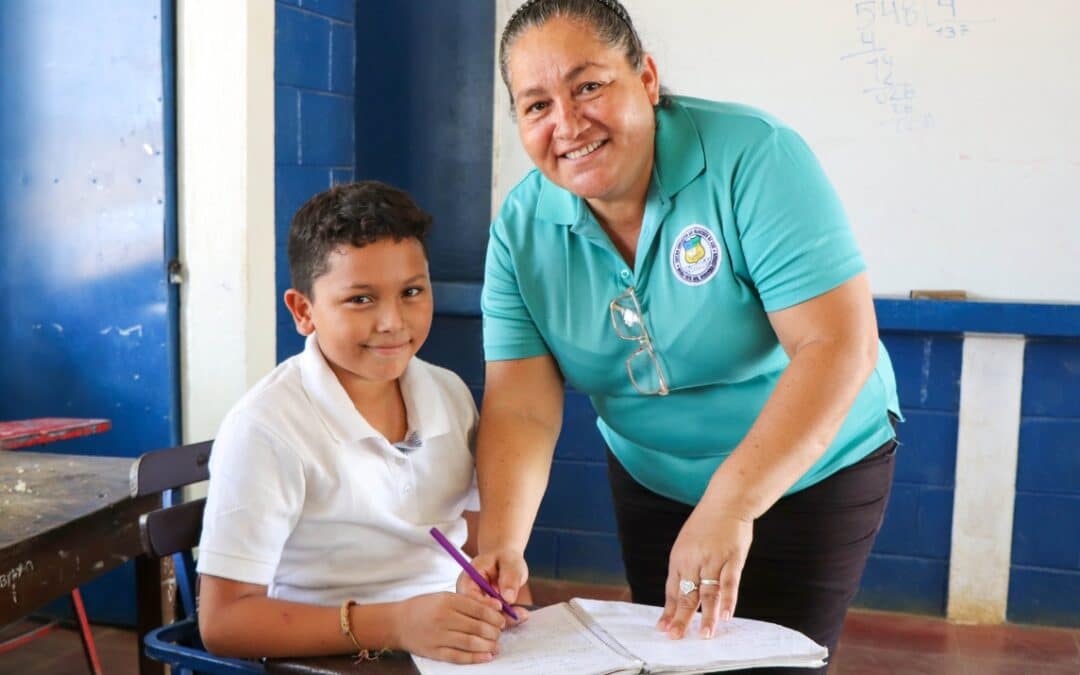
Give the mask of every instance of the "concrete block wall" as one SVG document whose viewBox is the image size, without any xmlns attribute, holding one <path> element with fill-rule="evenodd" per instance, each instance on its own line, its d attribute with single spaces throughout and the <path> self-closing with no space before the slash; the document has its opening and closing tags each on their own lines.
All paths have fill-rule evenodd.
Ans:
<svg viewBox="0 0 1080 675">
<path fill-rule="evenodd" d="M 891 332 L 882 335 L 895 369 L 901 406 L 906 421 L 899 426 L 898 437 L 902 443 L 897 452 L 894 482 L 885 520 L 867 565 L 856 604 L 867 607 L 880 607 L 940 615 L 945 614 L 952 514 L 962 358 L 962 336 Z"/>
<path fill-rule="evenodd" d="M 1080 340 L 1039 339 L 1028 342 L 1025 349 L 1018 464 L 1007 616 L 1010 621 L 1052 623 L 1069 626 L 1078 625 L 1080 612 Z"/>
<path fill-rule="evenodd" d="M 558 442 L 548 491 L 542 502 L 535 527 L 526 553 L 533 576 L 620 585 L 625 581 L 616 532 L 611 494 L 606 477 L 605 445 L 595 425 L 595 414 L 586 396 L 568 389 L 564 409 L 564 426 Z M 420 353 L 420 357 L 455 371 L 467 382 L 479 406 L 483 391 L 484 365 L 482 346 L 482 321 L 475 310 L 459 315 L 447 316 L 438 310 L 452 300 L 441 302 L 445 288 L 436 283 L 436 317 L 430 337 Z"/>
<path fill-rule="evenodd" d="M 290 285 L 286 250 L 287 234 L 292 215 L 310 196 L 335 184 L 353 180 L 356 154 L 355 122 L 356 0 L 277 0 L 275 40 L 275 171 L 276 293 L 279 299 Z M 296 332 L 287 310 L 279 304 L 277 315 L 277 355 L 279 361 L 302 350 L 303 340 Z"/>
</svg>

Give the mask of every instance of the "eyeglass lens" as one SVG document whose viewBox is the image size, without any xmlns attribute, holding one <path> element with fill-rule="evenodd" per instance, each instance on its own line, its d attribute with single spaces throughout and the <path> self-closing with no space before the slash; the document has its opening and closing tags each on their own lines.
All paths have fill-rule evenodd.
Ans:
<svg viewBox="0 0 1080 675">
<path fill-rule="evenodd" d="M 620 337 L 633 340 L 640 339 L 645 335 L 639 310 L 632 296 L 628 292 L 612 301 L 611 306 L 613 324 Z"/>
<path fill-rule="evenodd" d="M 643 344 L 639 349 L 635 351 L 627 361 L 627 370 L 633 385 L 639 392 L 651 395 L 659 392 L 665 388 L 662 384 L 659 372 L 659 365 L 654 354 Z"/>
</svg>

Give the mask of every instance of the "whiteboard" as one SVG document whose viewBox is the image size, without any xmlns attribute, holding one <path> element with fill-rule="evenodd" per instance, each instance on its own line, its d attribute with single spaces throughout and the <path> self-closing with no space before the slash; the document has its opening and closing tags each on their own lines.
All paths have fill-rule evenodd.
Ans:
<svg viewBox="0 0 1080 675">
<path fill-rule="evenodd" d="M 624 0 L 647 47 L 659 64 L 661 82 L 675 93 L 746 103 L 768 111 L 796 129 L 814 149 L 842 198 L 867 262 L 875 295 L 907 295 L 911 289 L 958 289 L 985 300 L 1080 302 L 1080 41 L 1074 36 L 1080 20 L 1080 3 L 1075 0 Z M 497 204 L 530 166 L 519 144 L 501 81 L 497 80 L 493 201 Z M 497 0 L 499 31 L 517 1 Z"/>
</svg>

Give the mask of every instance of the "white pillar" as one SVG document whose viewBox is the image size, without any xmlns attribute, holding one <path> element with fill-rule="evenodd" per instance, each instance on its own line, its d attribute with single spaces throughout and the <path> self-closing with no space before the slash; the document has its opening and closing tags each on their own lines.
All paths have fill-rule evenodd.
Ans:
<svg viewBox="0 0 1080 675">
<path fill-rule="evenodd" d="M 183 438 L 186 443 L 212 438 L 227 409 L 254 383 L 275 365 L 274 186 L 274 2 L 263 0 L 180 0 L 177 5 L 177 30 L 179 253 L 184 272 L 180 303 L 181 387 Z"/>
<path fill-rule="evenodd" d="M 968 335 L 964 339 L 955 490 L 947 615 L 950 620 L 968 623 L 1001 623 L 1005 622 L 1010 566 L 1025 339 L 1021 336 L 1002 336 Z"/>
</svg>

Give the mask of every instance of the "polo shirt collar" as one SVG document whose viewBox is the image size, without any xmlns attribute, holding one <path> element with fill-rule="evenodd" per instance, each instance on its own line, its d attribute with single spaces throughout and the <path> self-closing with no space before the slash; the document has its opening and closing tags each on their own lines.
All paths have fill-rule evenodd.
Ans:
<svg viewBox="0 0 1080 675">
<path fill-rule="evenodd" d="M 400 380 L 402 395 L 407 409 L 409 429 L 405 444 L 418 447 L 425 441 L 450 433 L 450 417 L 446 401 L 441 394 L 442 390 L 432 375 L 430 366 L 414 357 L 410 361 Z"/>
<path fill-rule="evenodd" d="M 670 100 L 668 104 L 657 108 L 656 117 L 657 125 L 655 151 L 654 174 L 664 198 L 669 200 L 705 170 L 705 155 L 700 135 L 695 124 L 686 109 L 677 100 Z M 563 225 L 574 225 L 581 222 L 585 209 L 585 201 L 571 192 L 559 187 L 543 176 L 534 215 L 540 220 Z"/>
<path fill-rule="evenodd" d="M 573 225 L 579 222 L 584 204 L 584 200 L 571 192 L 560 187 L 543 177 L 537 200 L 537 204 L 535 213 L 538 220 L 564 225 Z"/>
<path fill-rule="evenodd" d="M 670 199 L 702 173 L 706 167 L 704 150 L 699 132 L 688 111 L 677 100 L 669 99 L 668 104 L 657 108 L 657 125 L 655 159 L 655 173 L 664 197 Z"/>
<path fill-rule="evenodd" d="M 339 441 L 360 441 L 371 438 L 382 438 L 382 434 L 369 424 L 357 409 L 323 356 L 314 333 L 306 338 L 305 347 L 299 359 L 302 383 L 317 412 L 330 432 Z M 402 395 L 406 406 L 409 429 L 405 444 L 420 447 L 424 441 L 449 432 L 449 414 L 429 371 L 413 357 L 400 379 Z"/>
</svg>

